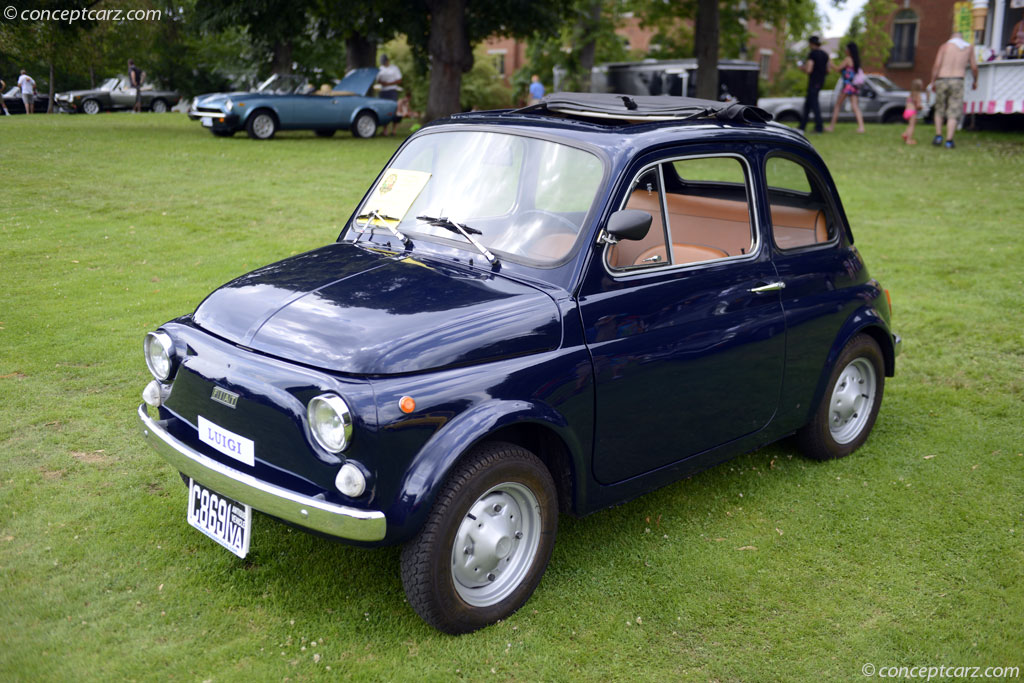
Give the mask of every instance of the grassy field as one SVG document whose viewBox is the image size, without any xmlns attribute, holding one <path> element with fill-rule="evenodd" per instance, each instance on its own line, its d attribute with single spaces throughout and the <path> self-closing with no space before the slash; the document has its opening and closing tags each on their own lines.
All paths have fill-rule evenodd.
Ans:
<svg viewBox="0 0 1024 683">
<path fill-rule="evenodd" d="M 144 445 L 133 422 L 141 391 L 150 378 L 140 353 L 143 334 L 168 319 L 192 310 L 212 288 L 251 268 L 331 241 L 396 142 L 288 133 L 271 142 L 214 138 L 180 115 L 115 115 L 0 118 L 0 524 L 0 680 L 303 680 L 327 676 L 357 680 L 863 680 L 862 666 L 1024 666 L 1024 252 L 1021 213 L 1024 134 L 961 133 L 956 151 L 934 149 L 920 130 L 918 147 L 900 146 L 899 127 L 873 125 L 861 136 L 849 125 L 814 139 L 835 176 L 861 251 L 875 276 L 892 291 L 895 325 L 906 341 L 871 440 L 850 459 L 822 464 L 802 460 L 786 441 L 614 509 L 582 519 L 564 518 L 552 562 L 538 591 L 520 613 L 489 629 L 456 639 L 425 627 L 404 601 L 395 549 L 364 550 L 320 540 L 257 516 L 251 556 L 242 562 L 185 524 L 185 490 L 175 472 Z"/>
</svg>

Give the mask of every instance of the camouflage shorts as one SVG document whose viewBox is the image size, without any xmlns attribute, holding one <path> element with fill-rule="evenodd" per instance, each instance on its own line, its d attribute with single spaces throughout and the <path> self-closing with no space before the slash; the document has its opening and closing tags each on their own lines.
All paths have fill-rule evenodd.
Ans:
<svg viewBox="0 0 1024 683">
<path fill-rule="evenodd" d="M 958 119 L 963 116 L 964 78 L 942 78 L 936 80 L 935 85 L 936 98 L 934 111 L 936 116 L 940 116 L 947 119 Z"/>
</svg>

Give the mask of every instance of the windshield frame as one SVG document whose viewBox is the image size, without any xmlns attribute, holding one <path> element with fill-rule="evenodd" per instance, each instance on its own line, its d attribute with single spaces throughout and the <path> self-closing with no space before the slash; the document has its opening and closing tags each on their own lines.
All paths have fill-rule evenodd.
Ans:
<svg viewBox="0 0 1024 683">
<path fill-rule="evenodd" d="M 339 241 L 345 240 L 354 242 L 366 237 L 357 230 L 355 216 L 359 215 L 380 179 L 391 169 L 394 162 L 410 143 L 425 136 L 459 132 L 485 132 L 537 140 L 562 145 L 589 153 L 601 163 L 602 173 L 590 205 L 581 222 L 575 243 L 560 259 L 548 261 L 533 259 L 499 249 L 488 244 L 484 245 L 497 256 L 500 263 L 506 264 L 510 263 L 544 271 L 560 268 L 577 257 L 582 245 L 588 243 L 587 235 L 590 227 L 603 208 L 601 198 L 607 190 L 612 164 L 607 152 L 599 146 L 587 142 L 541 130 L 526 130 L 498 125 L 478 124 L 448 124 L 442 126 L 427 128 L 408 138 L 395 153 L 368 188 L 339 237 Z M 483 257 L 481 253 L 469 242 L 459 235 L 454 234 L 450 237 L 420 231 L 412 227 L 403 226 L 402 231 L 413 240 L 414 245 L 420 242 L 428 242 L 455 248 L 475 258 Z M 473 227 L 471 219 L 467 226 Z"/>
<path fill-rule="evenodd" d="M 902 88 L 893 82 L 886 76 L 882 74 L 868 74 L 867 77 L 868 81 L 875 87 L 885 93 L 904 92 L 907 90 Z"/>
<path fill-rule="evenodd" d="M 112 77 L 104 80 L 97 88 L 97 90 L 111 92 L 117 88 L 121 81 L 121 78 Z"/>
</svg>

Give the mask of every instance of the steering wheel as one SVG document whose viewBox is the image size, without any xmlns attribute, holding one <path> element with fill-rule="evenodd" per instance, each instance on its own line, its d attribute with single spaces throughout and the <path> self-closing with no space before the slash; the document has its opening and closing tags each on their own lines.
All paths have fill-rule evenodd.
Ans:
<svg viewBox="0 0 1024 683">
<path fill-rule="evenodd" d="M 567 227 L 567 230 L 560 230 L 554 233 L 555 234 L 570 232 L 575 236 L 579 231 L 579 226 L 564 217 L 554 213 L 539 209 L 531 209 L 520 213 L 519 218 L 521 219 L 531 214 L 538 214 L 545 217 L 559 221 L 562 225 Z"/>
</svg>

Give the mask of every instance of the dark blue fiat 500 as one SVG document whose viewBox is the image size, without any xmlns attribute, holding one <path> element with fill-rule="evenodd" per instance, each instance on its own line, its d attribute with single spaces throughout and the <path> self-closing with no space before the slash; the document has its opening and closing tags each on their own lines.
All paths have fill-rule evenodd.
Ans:
<svg viewBox="0 0 1024 683">
<path fill-rule="evenodd" d="M 241 557 L 248 552 L 253 509 L 313 532 L 360 545 L 402 544 L 401 575 L 411 605 L 427 622 L 448 633 L 467 632 L 508 616 L 527 601 L 549 563 L 560 513 L 586 514 L 644 493 L 793 433 L 809 458 L 845 457 L 866 442 L 900 347 L 885 290 L 867 273 L 828 170 L 806 139 L 754 108 L 678 98 L 563 95 L 524 110 L 457 115 L 407 139 L 377 179 L 335 243 L 244 274 L 209 295 L 193 313 L 169 322 L 145 338 L 145 360 L 154 377 L 137 412 L 145 439 L 188 481 L 187 522 Z"/>
</svg>

